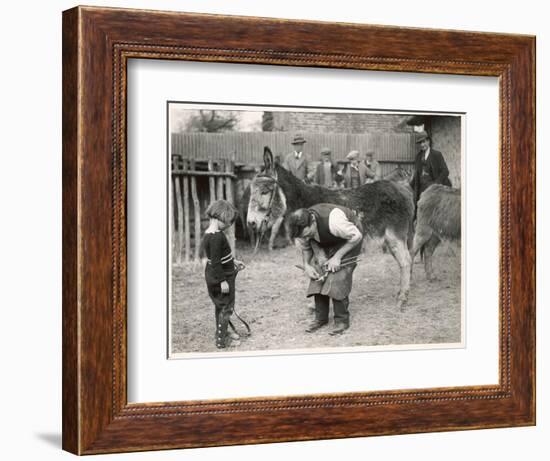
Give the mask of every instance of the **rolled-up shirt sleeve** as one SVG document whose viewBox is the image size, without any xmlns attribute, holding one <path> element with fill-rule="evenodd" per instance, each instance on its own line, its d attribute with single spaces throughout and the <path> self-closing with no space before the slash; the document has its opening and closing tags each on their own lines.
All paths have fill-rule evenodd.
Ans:
<svg viewBox="0 0 550 461">
<path fill-rule="evenodd" d="M 334 208 L 329 215 L 329 230 L 334 236 L 353 242 L 359 242 L 362 238 L 362 234 L 355 224 L 350 221 L 342 210 L 338 208 Z"/>
</svg>

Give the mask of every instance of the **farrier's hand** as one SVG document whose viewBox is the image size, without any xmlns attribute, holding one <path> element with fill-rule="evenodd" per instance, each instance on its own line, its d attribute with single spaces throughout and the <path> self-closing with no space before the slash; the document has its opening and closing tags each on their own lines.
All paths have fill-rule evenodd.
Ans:
<svg viewBox="0 0 550 461">
<path fill-rule="evenodd" d="M 335 255 L 329 259 L 325 264 L 326 270 L 329 272 L 335 272 L 340 269 L 341 259 L 339 256 Z"/>
<path fill-rule="evenodd" d="M 305 264 L 304 270 L 306 274 L 310 279 L 315 280 L 319 279 L 320 277 L 320 275 L 314 267 L 308 264 L 306 266 Z"/>
<path fill-rule="evenodd" d="M 226 294 L 229 293 L 229 285 L 227 281 L 222 281 L 220 285 L 222 294 Z"/>
</svg>

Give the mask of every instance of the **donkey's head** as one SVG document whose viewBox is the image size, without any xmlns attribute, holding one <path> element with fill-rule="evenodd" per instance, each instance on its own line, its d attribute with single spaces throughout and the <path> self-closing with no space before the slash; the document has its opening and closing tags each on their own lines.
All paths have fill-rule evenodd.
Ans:
<svg viewBox="0 0 550 461">
<path fill-rule="evenodd" d="M 391 181 L 398 183 L 404 183 L 410 181 L 411 177 L 411 173 L 400 165 L 398 165 L 395 169 L 383 177 L 383 179 Z"/>
<path fill-rule="evenodd" d="M 284 194 L 278 184 L 277 171 L 274 163 L 272 151 L 266 146 L 264 149 L 264 165 L 261 172 L 254 177 L 250 185 L 250 198 L 247 216 L 247 225 L 254 231 L 264 232 L 271 227 L 275 221 L 286 213 L 286 199 Z"/>
</svg>

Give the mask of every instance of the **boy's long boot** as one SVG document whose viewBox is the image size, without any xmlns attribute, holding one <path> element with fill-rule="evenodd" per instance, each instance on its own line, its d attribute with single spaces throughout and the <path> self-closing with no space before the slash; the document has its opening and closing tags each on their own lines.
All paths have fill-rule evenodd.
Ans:
<svg viewBox="0 0 550 461">
<path fill-rule="evenodd" d="M 216 331 L 216 348 L 226 348 L 228 344 L 228 325 L 229 321 L 228 317 L 221 312 L 218 316 L 218 319 Z"/>
</svg>

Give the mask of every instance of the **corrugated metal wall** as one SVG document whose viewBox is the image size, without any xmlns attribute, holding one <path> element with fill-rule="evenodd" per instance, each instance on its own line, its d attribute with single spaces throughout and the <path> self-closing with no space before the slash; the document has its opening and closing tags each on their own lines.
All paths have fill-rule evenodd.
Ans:
<svg viewBox="0 0 550 461">
<path fill-rule="evenodd" d="M 282 160 L 285 155 L 293 150 L 291 143 L 294 133 L 284 132 L 237 132 L 235 133 L 182 133 L 172 134 L 171 140 L 172 154 L 178 154 L 188 158 L 204 160 L 209 159 L 230 158 L 239 163 L 252 164 L 262 164 L 264 146 L 269 146 L 275 156 L 280 155 Z M 385 162 L 401 162 L 406 163 L 414 161 L 415 151 L 415 145 L 414 134 L 394 132 L 390 133 L 381 132 L 362 134 L 336 134 L 302 133 L 307 142 L 304 146 L 304 151 L 312 161 L 320 160 L 320 151 L 325 147 L 331 148 L 334 160 L 343 160 L 350 150 L 359 150 L 362 154 L 369 150 L 375 150 L 377 159 L 383 164 L 383 169 L 392 170 L 395 165 L 390 164 L 384 165 Z"/>
<path fill-rule="evenodd" d="M 432 145 L 434 149 L 441 151 L 447 164 L 449 171 L 449 179 L 451 180 L 453 187 L 460 188 L 461 186 L 461 118 L 454 116 L 450 117 L 441 116 L 432 118 L 431 125 Z"/>
</svg>

